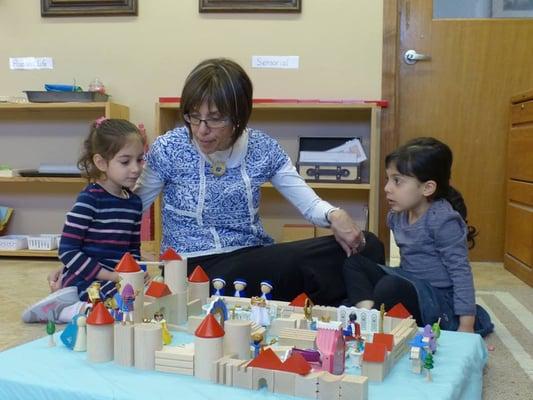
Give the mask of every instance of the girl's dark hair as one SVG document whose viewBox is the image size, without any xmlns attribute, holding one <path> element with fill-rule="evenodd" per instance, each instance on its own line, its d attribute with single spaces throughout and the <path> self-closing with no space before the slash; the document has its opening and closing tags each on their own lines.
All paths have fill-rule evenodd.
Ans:
<svg viewBox="0 0 533 400">
<path fill-rule="evenodd" d="M 112 159 L 123 147 L 131 135 L 137 135 L 143 146 L 146 144 L 146 139 L 134 124 L 124 119 L 110 119 L 100 118 L 92 123 L 89 135 L 83 144 L 83 150 L 78 162 L 78 168 L 84 173 L 89 181 L 99 178 L 102 172 L 95 166 L 93 159 L 94 155 L 98 154 L 108 161 Z"/>
<path fill-rule="evenodd" d="M 467 220 L 467 208 L 461 193 L 450 185 L 451 169 L 453 158 L 452 151 L 447 145 L 432 137 L 420 137 L 409 141 L 385 157 L 385 163 L 387 168 L 393 163 L 400 174 L 414 177 L 421 182 L 432 180 L 436 182 L 436 192 L 431 196 L 430 200 L 446 199 L 461 216 L 467 224 L 467 239 L 470 249 L 475 246 L 475 237 L 478 233 L 475 227 L 468 225 Z"/>
<path fill-rule="evenodd" d="M 241 66 L 231 60 L 222 58 L 204 60 L 193 69 L 186 79 L 181 95 L 181 105 L 180 109 L 182 118 L 187 114 L 195 111 L 205 102 L 216 107 L 222 115 L 229 117 L 234 127 L 233 143 L 241 136 L 248 123 L 252 110 L 253 85 L 249 77 Z M 185 125 L 190 129 L 190 125 L 184 120 Z"/>
</svg>

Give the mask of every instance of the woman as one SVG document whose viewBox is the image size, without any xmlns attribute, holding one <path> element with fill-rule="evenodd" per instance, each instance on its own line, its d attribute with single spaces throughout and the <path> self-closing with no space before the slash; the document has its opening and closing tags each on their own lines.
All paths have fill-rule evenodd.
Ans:
<svg viewBox="0 0 533 400">
<path fill-rule="evenodd" d="M 243 69 L 233 61 L 225 59 L 210 59 L 199 64 L 187 78 L 182 92 L 180 112 L 185 124 L 157 138 L 147 154 L 145 167 L 135 191 L 141 198 L 145 209 L 149 207 L 159 193 L 163 193 L 163 231 L 162 250 L 171 247 L 188 258 L 189 271 L 200 264 L 211 278 L 222 277 L 227 283 L 239 278 L 248 281 L 248 295 L 260 295 L 260 282 L 266 279 L 273 283 L 273 297 L 282 300 L 290 300 L 302 292 L 306 292 L 316 304 L 338 304 L 346 296 L 342 277 L 342 265 L 347 256 L 360 252 L 378 262 L 383 262 L 383 246 L 374 236 L 364 235 L 346 212 L 320 199 L 298 174 L 287 154 L 276 141 L 263 132 L 247 127 L 252 108 L 252 83 Z M 331 227 L 335 237 L 319 238 L 290 243 L 275 244 L 265 231 L 258 214 L 261 185 L 270 181 L 312 224 Z"/>
</svg>

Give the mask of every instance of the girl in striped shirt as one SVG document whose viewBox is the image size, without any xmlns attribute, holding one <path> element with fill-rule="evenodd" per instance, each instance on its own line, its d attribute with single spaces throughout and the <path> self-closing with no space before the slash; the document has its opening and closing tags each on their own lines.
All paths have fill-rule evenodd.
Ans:
<svg viewBox="0 0 533 400">
<path fill-rule="evenodd" d="M 78 164 L 89 180 L 89 184 L 81 191 L 71 211 L 67 213 L 59 248 L 59 257 L 63 265 L 62 269 L 50 275 L 49 280 L 52 294 L 26 310 L 23 315 L 24 322 L 34 322 L 45 321 L 51 318 L 50 312 L 56 321 L 67 322 L 82 309 L 87 299 L 87 290 L 93 282 L 99 281 L 102 301 L 112 296 L 115 292 L 115 284 L 119 279 L 118 273 L 113 270 L 125 252 L 130 252 L 135 258 L 140 259 L 140 229 L 142 210 L 142 200 L 131 191 L 141 173 L 146 140 L 137 127 L 128 121 L 120 119 L 109 119 L 101 117 L 92 124 L 90 133 L 84 144 L 84 151 Z"/>
</svg>

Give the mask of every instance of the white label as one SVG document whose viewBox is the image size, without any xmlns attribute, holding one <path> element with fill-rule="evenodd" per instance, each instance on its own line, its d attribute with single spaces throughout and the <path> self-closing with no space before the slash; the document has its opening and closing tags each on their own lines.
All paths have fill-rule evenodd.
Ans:
<svg viewBox="0 0 533 400">
<path fill-rule="evenodd" d="M 255 68 L 278 69 L 299 69 L 299 56 L 252 56 L 252 67 Z"/>
<path fill-rule="evenodd" d="M 10 65 L 10 69 L 15 70 L 24 70 L 47 69 L 53 69 L 53 59 L 50 57 L 18 57 L 16 58 L 10 58 L 9 61 Z"/>
</svg>

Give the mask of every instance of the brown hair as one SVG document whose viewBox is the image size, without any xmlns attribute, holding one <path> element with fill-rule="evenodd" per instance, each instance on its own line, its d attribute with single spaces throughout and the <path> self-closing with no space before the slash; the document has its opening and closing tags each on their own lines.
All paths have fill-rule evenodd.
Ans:
<svg viewBox="0 0 533 400">
<path fill-rule="evenodd" d="M 89 181 L 99 178 L 102 172 L 94 165 L 93 158 L 95 154 L 99 154 L 107 161 L 111 160 L 124 146 L 131 135 L 137 135 L 144 147 L 146 140 L 137 127 L 132 123 L 123 119 L 110 119 L 100 118 L 92 123 L 89 135 L 83 144 L 83 151 L 81 156 L 78 161 L 78 166 Z"/>
<path fill-rule="evenodd" d="M 222 115 L 229 117 L 234 127 L 233 143 L 241 136 L 249 120 L 252 110 L 253 85 L 249 77 L 241 66 L 231 60 L 223 58 L 207 59 L 197 65 L 187 77 L 181 95 L 181 117 L 196 110 L 205 102 L 216 107 Z M 190 129 L 190 125 L 185 121 L 185 125 Z"/>
</svg>

